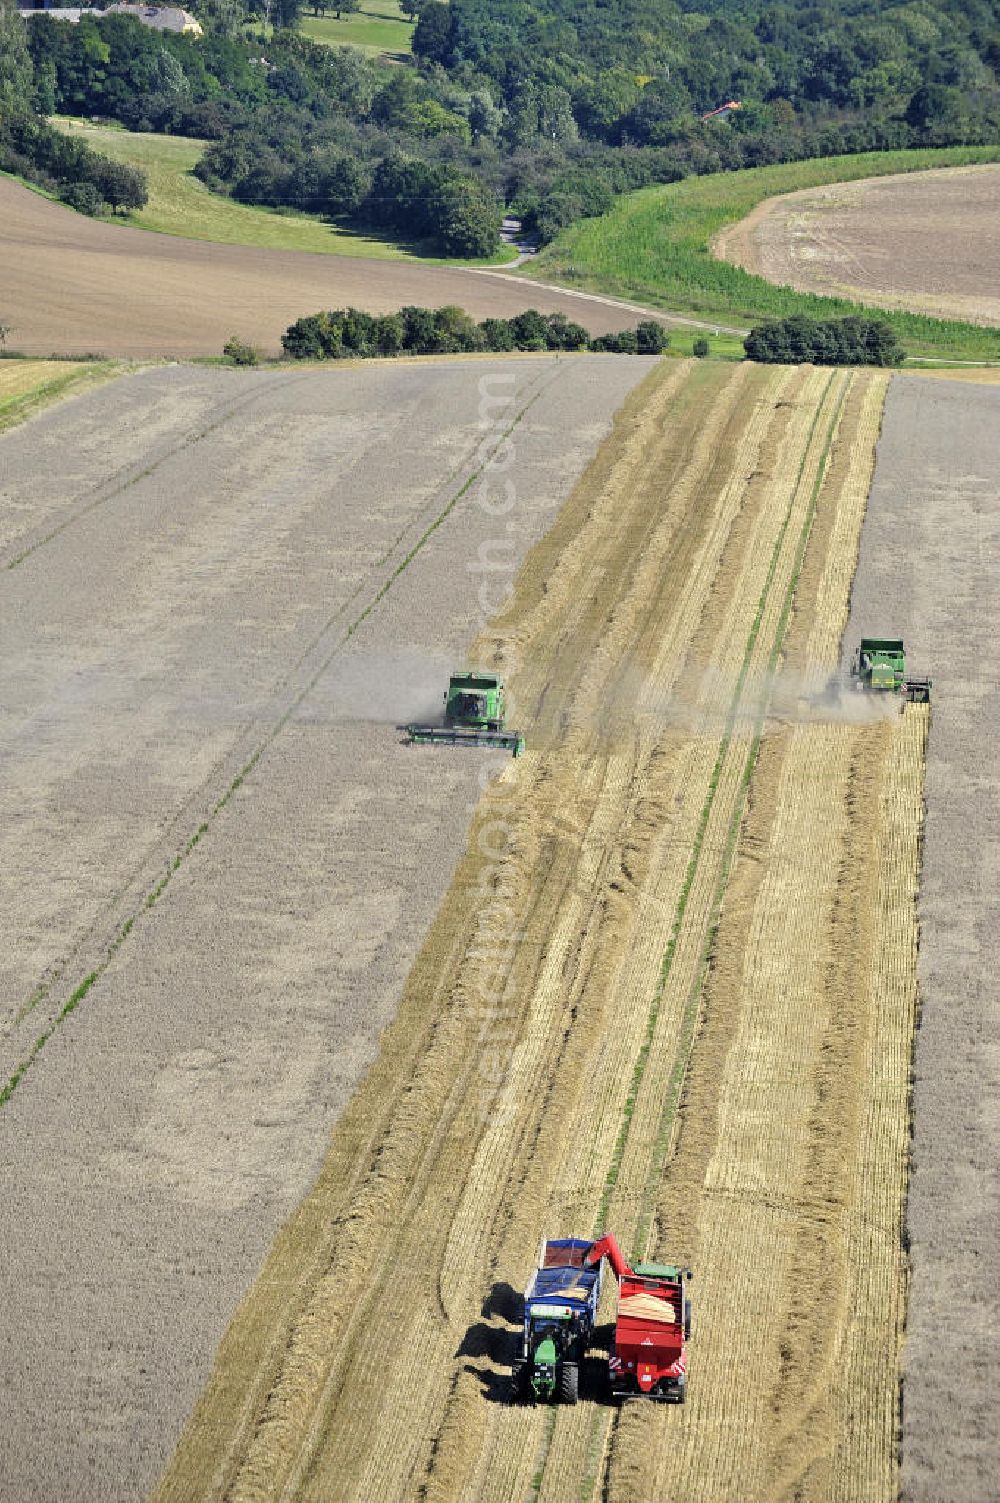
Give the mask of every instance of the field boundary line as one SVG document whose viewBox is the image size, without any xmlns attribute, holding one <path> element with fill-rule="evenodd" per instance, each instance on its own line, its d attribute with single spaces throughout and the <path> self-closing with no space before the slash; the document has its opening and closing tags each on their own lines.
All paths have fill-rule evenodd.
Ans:
<svg viewBox="0 0 1000 1503">
<path fill-rule="evenodd" d="M 73 1013 L 96 982 L 104 974 L 140 917 L 155 905 L 178 870 L 209 831 L 211 821 L 223 811 L 344 646 L 383 599 L 427 543 L 471 489 L 494 456 L 556 378 L 555 374 L 549 383 L 534 392 L 477 465 L 374 595 L 360 613 L 351 621 L 340 638 L 236 772 L 222 794 L 174 856 L 165 873 L 148 889 L 132 912 L 119 924 L 101 958 L 79 983 L 45 1029 L 35 1038 L 0 1090 L 0 1110 L 5 1106 L 51 1037 Z M 46 988 L 35 993 L 19 1016 L 22 1020 L 49 995 L 59 979 L 58 975 Z"/>
<path fill-rule="evenodd" d="M 730 334 L 743 339 L 751 332 L 748 328 L 727 325 L 714 320 L 700 319 L 634 302 L 618 297 L 571 287 L 557 282 L 547 282 L 537 278 L 528 278 L 491 268 L 466 268 L 476 275 L 493 277 L 516 285 L 534 287 L 547 292 L 554 292 L 583 301 L 643 315 L 656 321 L 673 323 L 683 326 Z"/>
</svg>

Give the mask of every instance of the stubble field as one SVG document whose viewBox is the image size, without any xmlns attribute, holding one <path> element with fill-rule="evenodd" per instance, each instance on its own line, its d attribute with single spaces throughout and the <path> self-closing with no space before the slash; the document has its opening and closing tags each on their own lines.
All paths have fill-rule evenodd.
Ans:
<svg viewBox="0 0 1000 1503">
<path fill-rule="evenodd" d="M 1000 167 L 981 164 L 810 188 L 766 200 L 745 219 L 722 231 L 712 243 L 715 255 L 770 281 L 802 291 L 840 296 L 868 304 L 991 325 L 1000 323 Z"/>
<path fill-rule="evenodd" d="M 822 692 L 836 670 L 885 390 L 883 375 L 708 365 L 662 368 L 620 414 L 614 433 L 521 573 L 513 602 L 480 639 L 476 655 L 509 670 L 531 749 L 484 795 L 461 861 L 372 1068 L 341 1119 L 316 1187 L 288 1223 L 220 1348 L 214 1373 L 156 1496 L 159 1502 L 195 1498 L 649 1499 L 671 1489 L 686 1498 L 894 1499 L 898 1491 L 897 1378 L 906 1278 L 902 1239 L 911 1035 L 916 1005 L 916 894 L 926 710 L 898 713 Z M 606 1225 L 636 1252 L 690 1261 L 698 1275 L 690 1401 L 682 1411 L 639 1405 L 620 1412 L 600 1401 L 599 1351 L 588 1366 L 590 1401 L 574 1409 L 525 1409 L 506 1402 L 519 1300 L 539 1234 L 588 1234 Z"/>
<path fill-rule="evenodd" d="M 893 377 L 879 373 L 590 359 L 266 374 L 152 372 L 48 415 L 4 441 L 6 681 L 5 911 L 13 915 L 3 1048 L 10 1082 L 0 1120 L 7 1158 L 3 1468 L 24 1497 L 136 1498 L 149 1489 L 190 1413 L 156 1501 L 341 1498 L 857 1500 L 981 1498 L 995 1449 L 986 1345 L 998 1255 L 991 1207 L 989 817 L 999 780 L 979 726 L 990 684 L 979 672 L 991 639 L 996 390 Z M 634 1253 L 688 1261 L 696 1269 L 690 1400 L 683 1409 L 606 1404 L 597 1343 L 576 1410 L 510 1406 L 506 1389 L 523 1287 L 540 1234 L 590 1234 L 606 1226 Z M 449 666 L 479 632 L 471 656 L 506 671 L 530 748 L 520 761 L 399 747 L 395 721 L 430 709 Z M 827 689 L 858 634 L 898 628 L 935 684 L 935 719 Z M 929 758 L 912 1198 L 905 1232 L 925 750 Z M 943 1407 L 934 1365 L 946 1322 L 961 1401 Z M 472 501 L 484 476 L 518 503 L 500 521 Z M 111 430 L 117 470 L 102 474 Z"/>
</svg>

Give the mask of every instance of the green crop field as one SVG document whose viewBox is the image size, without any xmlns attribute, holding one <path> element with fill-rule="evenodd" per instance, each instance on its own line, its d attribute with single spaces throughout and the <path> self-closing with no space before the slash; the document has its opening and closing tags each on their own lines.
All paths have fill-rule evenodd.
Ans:
<svg viewBox="0 0 1000 1503">
<path fill-rule="evenodd" d="M 53 122 L 70 134 L 81 136 L 98 152 L 141 168 L 148 174 L 149 200 L 144 210 L 128 215 L 127 222 L 142 228 L 189 238 L 224 243 L 382 259 L 417 259 L 390 242 L 330 224 L 317 216 L 273 211 L 266 208 L 242 204 L 211 191 L 194 176 L 192 170 L 204 150 L 204 141 L 161 134 L 141 133 L 60 117 Z"/>
<path fill-rule="evenodd" d="M 689 179 L 624 195 L 606 215 L 573 224 L 535 258 L 528 274 L 727 324 L 748 325 L 766 318 L 801 313 L 830 318 L 858 311 L 856 305 L 840 299 L 799 292 L 776 285 L 712 257 L 709 240 L 724 226 L 743 218 L 766 197 L 824 184 L 929 168 L 1000 160 L 1000 146 L 918 150 L 833 157 Z M 910 353 L 951 360 L 1000 358 L 1000 337 L 994 329 L 896 311 L 884 313 Z"/>
<path fill-rule="evenodd" d="M 307 13 L 309 6 L 305 6 L 299 27 L 302 34 L 316 42 L 333 46 L 352 45 L 367 53 L 401 59 L 410 55 L 414 25 L 405 18 L 396 0 L 362 0 L 359 12 L 337 19 L 334 6 L 323 17 Z"/>
</svg>

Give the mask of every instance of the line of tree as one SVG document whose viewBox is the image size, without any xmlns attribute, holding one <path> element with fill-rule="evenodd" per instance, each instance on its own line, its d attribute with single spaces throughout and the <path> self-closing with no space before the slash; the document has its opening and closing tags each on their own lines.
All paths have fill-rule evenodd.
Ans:
<svg viewBox="0 0 1000 1503">
<path fill-rule="evenodd" d="M 433 309 L 408 305 L 396 313 L 373 315 L 353 307 L 300 317 L 281 338 L 285 354 L 294 359 L 378 358 L 403 354 L 448 354 L 486 352 L 594 350 L 615 353 L 660 354 L 669 346 L 669 335 L 660 323 L 653 319 L 640 322 L 634 329 L 592 339 L 584 327 L 560 314 L 546 315 L 530 309 L 512 318 L 488 318 L 478 323 L 464 310 L 454 305 Z"/>
<path fill-rule="evenodd" d="M 867 365 L 887 367 L 898 366 L 905 358 L 905 351 L 900 347 L 895 331 L 888 323 L 877 318 L 860 315 L 828 320 L 821 320 L 802 315 L 794 315 L 785 319 L 766 323 L 753 328 L 743 343 L 747 358 L 757 362 L 786 364 L 809 363 L 820 365 L 847 366 Z"/>
</svg>

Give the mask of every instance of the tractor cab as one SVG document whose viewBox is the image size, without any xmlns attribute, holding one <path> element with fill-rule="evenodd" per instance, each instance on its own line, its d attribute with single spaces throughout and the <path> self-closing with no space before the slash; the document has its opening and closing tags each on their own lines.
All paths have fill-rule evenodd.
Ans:
<svg viewBox="0 0 1000 1503">
<path fill-rule="evenodd" d="M 502 726 L 505 711 L 503 683 L 499 676 L 491 673 L 452 674 L 445 696 L 445 722 L 449 725 L 459 725 L 496 730 Z"/>
</svg>

